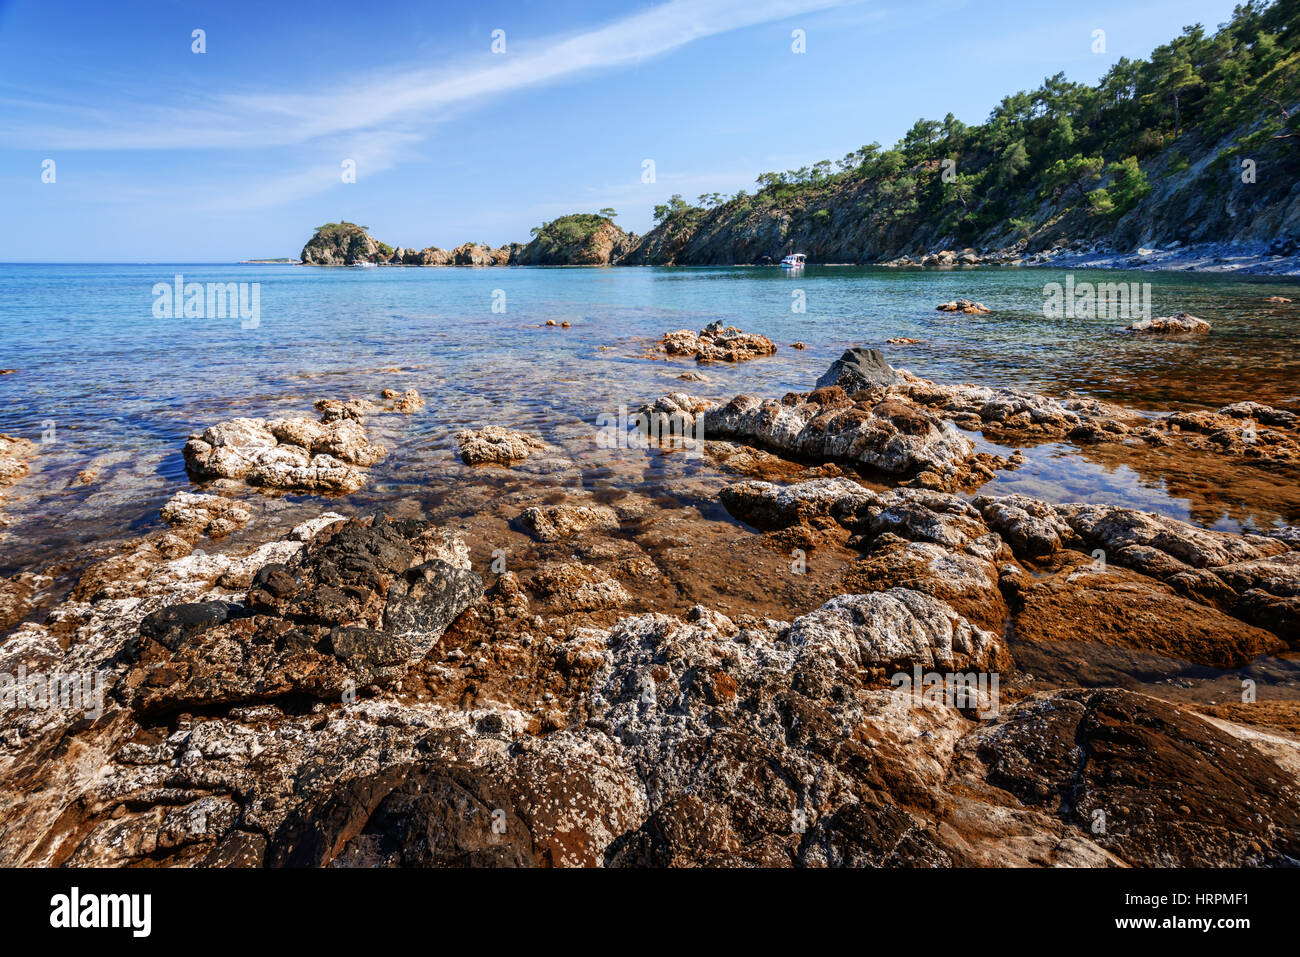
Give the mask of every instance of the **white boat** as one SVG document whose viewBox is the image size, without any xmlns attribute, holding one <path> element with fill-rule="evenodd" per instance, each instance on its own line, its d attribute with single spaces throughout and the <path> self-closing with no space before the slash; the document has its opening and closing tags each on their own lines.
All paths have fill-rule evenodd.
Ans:
<svg viewBox="0 0 1300 957">
<path fill-rule="evenodd" d="M 806 258 L 804 253 L 793 253 L 784 257 L 780 264 L 782 268 L 787 268 L 792 269 L 804 267 Z"/>
<path fill-rule="evenodd" d="M 375 268 L 376 264 L 374 262 L 364 261 L 357 261 L 351 265 L 355 268 Z"/>
</svg>

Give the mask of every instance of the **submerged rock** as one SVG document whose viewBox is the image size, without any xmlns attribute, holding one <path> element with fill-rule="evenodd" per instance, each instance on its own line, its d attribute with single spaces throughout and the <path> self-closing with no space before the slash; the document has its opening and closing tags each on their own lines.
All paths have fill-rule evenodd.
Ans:
<svg viewBox="0 0 1300 957">
<path fill-rule="evenodd" d="M 462 460 L 471 465 L 489 463 L 507 464 L 527 459 L 532 452 L 544 450 L 546 446 L 543 442 L 526 433 L 497 426 L 487 426 L 480 430 L 462 430 L 456 434 Z"/>
<path fill-rule="evenodd" d="M 322 399 L 316 401 L 314 406 L 322 415 L 322 421 L 328 423 L 345 419 L 352 419 L 359 423 L 364 424 L 366 416 L 375 411 L 376 407 L 371 401 L 359 398 L 354 398 L 346 400 Z"/>
<path fill-rule="evenodd" d="M 0 433 L 0 487 L 11 483 L 27 474 L 30 460 L 35 456 L 37 449 L 36 444 L 25 438 Z"/>
<path fill-rule="evenodd" d="M 552 542 L 595 529 L 612 530 L 619 528 L 619 518 L 615 510 L 607 506 L 597 505 L 592 506 L 568 504 L 528 507 L 521 513 L 520 521 L 538 540 Z"/>
<path fill-rule="evenodd" d="M 4 500 L 4 490 L 28 474 L 30 461 L 35 457 L 38 445 L 25 438 L 0 433 L 0 505 Z"/>
<path fill-rule="evenodd" d="M 409 414 L 425 408 L 425 401 L 416 389 L 410 389 L 400 393 L 393 389 L 384 389 L 381 394 L 382 398 L 394 402 L 394 411 Z"/>
<path fill-rule="evenodd" d="M 554 607 L 564 612 L 591 612 L 621 607 L 630 603 L 631 597 L 621 583 L 597 567 L 577 562 L 563 562 L 543 565 L 533 576 L 531 584 Z"/>
</svg>

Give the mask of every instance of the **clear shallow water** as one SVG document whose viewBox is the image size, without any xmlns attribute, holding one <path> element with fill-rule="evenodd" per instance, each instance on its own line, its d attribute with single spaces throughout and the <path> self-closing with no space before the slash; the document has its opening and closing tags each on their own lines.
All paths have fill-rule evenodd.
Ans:
<svg viewBox="0 0 1300 957">
<path fill-rule="evenodd" d="M 811 267 L 797 276 L 766 268 L 392 268 L 364 269 L 238 265 L 0 265 L 0 368 L 18 370 L 0 377 L 0 431 L 36 439 L 49 434 L 33 474 L 11 497 L 0 568 L 14 568 L 33 547 L 58 548 L 155 521 L 158 503 L 188 484 L 179 452 L 188 434 L 229 416 L 308 413 L 317 397 L 376 396 L 381 387 L 418 388 L 430 405 L 398 435 L 384 439 L 393 449 L 371 486 L 401 494 L 403 462 L 446 448 L 456 427 L 496 424 L 524 427 L 572 443 L 583 422 L 677 389 L 712 397 L 805 390 L 848 345 L 880 345 L 892 363 L 936 380 L 1014 386 L 1056 393 L 1071 389 L 1144 409 L 1216 406 L 1243 398 L 1300 408 L 1300 282 L 1176 274 L 1074 271 L 1076 282 L 1150 282 L 1155 316 L 1186 310 L 1210 320 L 1215 332 L 1199 341 L 1163 342 L 1117 336 L 1115 319 L 1043 319 L 1043 284 L 1065 279 L 1062 270 L 905 271 L 854 267 Z M 1031 450 L 1029 465 L 998 482 L 1058 500 L 1118 500 L 1227 528 L 1299 516 L 1229 498 L 1224 508 L 1206 507 L 1205 490 L 1187 490 L 1158 470 L 1140 474 L 1066 449 Z M 716 318 L 772 337 L 782 348 L 772 359 L 702 369 L 707 382 L 680 382 L 676 376 L 695 364 L 647 360 L 644 342 L 674 328 L 700 328 Z M 180 272 L 188 282 L 260 282 L 260 324 L 246 331 L 237 319 L 158 319 L 151 288 Z M 990 316 L 956 317 L 934 311 L 936 303 L 963 295 L 993 308 Z M 882 345 L 897 335 L 919 339 L 916 345 Z M 796 291 L 806 296 L 806 313 L 791 311 Z M 1269 295 L 1289 296 L 1299 305 L 1271 306 Z M 505 314 L 491 311 L 499 289 L 505 296 Z M 544 326 L 547 319 L 571 322 L 569 330 Z"/>
</svg>

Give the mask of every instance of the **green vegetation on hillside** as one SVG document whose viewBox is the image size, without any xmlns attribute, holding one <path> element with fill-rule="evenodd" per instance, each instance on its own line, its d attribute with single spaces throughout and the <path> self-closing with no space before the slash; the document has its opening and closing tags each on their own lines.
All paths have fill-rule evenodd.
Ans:
<svg viewBox="0 0 1300 957">
<path fill-rule="evenodd" d="M 1058 72 L 1035 90 L 1005 97 L 982 125 L 968 126 L 949 114 L 941 121 L 920 119 L 892 149 L 871 142 L 834 162 L 825 160 L 800 169 L 759 174 L 756 193 L 724 197 L 707 193 L 693 206 L 677 194 L 654 210 L 657 240 L 688 234 L 706 221 L 716 228 L 756 211 L 778 207 L 792 214 L 791 232 L 832 222 L 834 212 L 848 209 L 841 221 L 870 222 L 884 249 L 923 236 L 961 243 L 1022 238 L 1067 216 L 1075 234 L 1102 234 L 1149 195 L 1157 178 L 1187 173 L 1192 157 L 1210 155 L 1213 161 L 1194 171 L 1196 189 L 1223 196 L 1249 158 L 1262 170 L 1258 195 L 1280 196 L 1300 175 L 1300 3 L 1249 0 L 1212 36 L 1196 24 L 1143 60 L 1120 59 L 1095 86 L 1071 82 Z"/>
<path fill-rule="evenodd" d="M 587 240 L 602 226 L 613 225 L 614 210 L 606 209 L 600 214 L 577 213 L 564 216 L 531 229 L 529 234 L 548 246 L 569 246 L 579 244 Z"/>
<path fill-rule="evenodd" d="M 356 224 L 345 220 L 340 222 L 332 222 L 316 227 L 316 233 L 348 232 L 358 230 L 363 231 L 367 231 L 370 227 Z"/>
</svg>

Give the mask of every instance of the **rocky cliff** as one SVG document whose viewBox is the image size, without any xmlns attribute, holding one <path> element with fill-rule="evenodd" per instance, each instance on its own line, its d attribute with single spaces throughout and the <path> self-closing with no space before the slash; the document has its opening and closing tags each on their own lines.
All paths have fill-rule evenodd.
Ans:
<svg viewBox="0 0 1300 957">
<path fill-rule="evenodd" d="M 608 217 L 592 214 L 572 214 L 544 224 L 535 231 L 534 238 L 511 259 L 512 263 L 523 265 L 611 265 L 619 262 L 636 243 L 637 237 L 621 229 Z"/>
<path fill-rule="evenodd" d="M 1295 4 L 1252 3 L 1244 6 L 1212 37 L 1196 25 L 1143 61 L 1120 60 L 1095 87 L 1071 82 L 1058 73 L 1037 90 L 1005 97 L 983 125 L 967 126 L 950 114 L 941 122 L 921 119 L 893 149 L 867 145 L 832 164 L 829 159 L 802 169 L 759 175 L 757 194 L 703 195 L 695 206 L 676 196 L 655 210 L 658 224 L 621 261 L 630 264 L 705 264 L 760 263 L 800 250 L 813 262 L 877 262 L 947 248 L 1002 252 L 1007 260 L 1068 246 L 1125 249 L 1153 245 L 1222 243 L 1275 245 L 1281 254 L 1293 252 L 1300 240 L 1300 12 Z"/>
<path fill-rule="evenodd" d="M 350 265 L 360 262 L 376 261 L 381 256 L 380 249 L 381 245 L 368 235 L 365 227 L 345 221 L 336 223 L 331 222 L 317 228 L 315 233 L 303 248 L 300 259 L 304 264 L 317 265 Z"/>
</svg>

